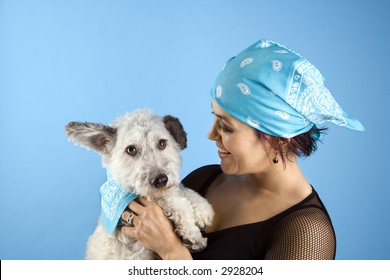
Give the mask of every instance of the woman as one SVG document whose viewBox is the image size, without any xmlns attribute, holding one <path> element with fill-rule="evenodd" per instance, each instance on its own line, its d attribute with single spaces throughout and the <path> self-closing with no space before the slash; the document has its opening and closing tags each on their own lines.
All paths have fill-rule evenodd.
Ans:
<svg viewBox="0 0 390 280">
<path fill-rule="evenodd" d="M 331 220 L 325 207 L 314 189 L 305 177 L 298 164 L 297 157 L 308 156 L 317 149 L 316 143 L 325 129 L 317 126 L 327 121 L 355 130 L 364 131 L 362 124 L 344 112 L 324 85 L 321 73 L 309 62 L 291 49 L 270 40 L 260 40 L 228 61 L 216 80 L 215 85 L 211 92 L 213 112 L 216 118 L 208 136 L 210 140 L 215 141 L 222 164 L 207 166 L 194 171 L 184 179 L 184 184 L 197 190 L 208 199 L 215 211 L 214 223 L 205 229 L 205 234 L 208 238 L 208 247 L 202 252 L 190 253 L 174 232 L 171 224 L 157 205 L 142 198 L 129 204 L 129 208 L 138 215 L 133 220 L 133 227 L 123 227 L 122 232 L 134 237 L 156 252 L 164 259 L 334 259 L 336 251 L 336 240 Z M 130 213 L 123 212 L 122 218 L 126 220 Z"/>
</svg>

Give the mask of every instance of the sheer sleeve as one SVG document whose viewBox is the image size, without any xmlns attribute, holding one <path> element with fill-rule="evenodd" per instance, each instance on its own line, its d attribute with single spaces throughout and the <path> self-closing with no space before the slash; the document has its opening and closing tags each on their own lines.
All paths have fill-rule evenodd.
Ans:
<svg viewBox="0 0 390 280">
<path fill-rule="evenodd" d="M 271 241 L 264 259 L 276 259 L 281 260 L 298 259 L 323 260 L 335 258 L 336 242 L 334 230 L 328 214 L 322 209 L 318 207 L 308 207 L 293 212 L 282 219 L 277 225 L 271 237 Z"/>
</svg>

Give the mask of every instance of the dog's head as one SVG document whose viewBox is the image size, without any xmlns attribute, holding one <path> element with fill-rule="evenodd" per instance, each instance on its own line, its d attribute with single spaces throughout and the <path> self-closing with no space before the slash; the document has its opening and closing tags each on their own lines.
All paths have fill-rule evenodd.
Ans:
<svg viewBox="0 0 390 280">
<path fill-rule="evenodd" d="M 187 137 L 182 125 L 177 118 L 170 116 L 161 117 L 157 116 L 150 110 L 144 109 L 125 114 L 124 116 L 120 117 L 110 125 L 105 125 L 96 123 L 80 122 L 71 122 L 65 126 L 65 131 L 69 139 L 89 149 L 92 149 L 101 154 L 103 164 L 111 173 L 114 178 L 125 188 L 142 196 L 146 196 L 151 194 L 173 186 L 178 186 L 180 182 L 180 170 L 181 162 L 180 151 L 187 147 Z"/>
</svg>

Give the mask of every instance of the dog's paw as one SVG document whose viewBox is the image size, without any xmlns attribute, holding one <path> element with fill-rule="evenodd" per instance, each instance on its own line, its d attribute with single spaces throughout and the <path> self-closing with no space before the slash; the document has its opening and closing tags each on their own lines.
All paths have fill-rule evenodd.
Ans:
<svg viewBox="0 0 390 280">
<path fill-rule="evenodd" d="M 204 229 L 206 226 L 210 226 L 212 224 L 213 216 L 214 215 L 204 215 L 202 216 L 197 216 L 196 219 L 196 224 L 200 229 Z"/>
<path fill-rule="evenodd" d="M 183 244 L 192 252 L 198 252 L 204 250 L 207 246 L 207 238 L 206 238 L 203 237 L 196 240 L 189 240 L 187 239 L 183 240 Z"/>
<path fill-rule="evenodd" d="M 191 230 L 183 228 L 176 229 L 176 231 L 183 241 L 183 243 L 190 251 L 195 252 L 203 250 L 207 245 L 207 238 L 203 237 L 203 236 L 200 230 L 193 224 Z"/>
<path fill-rule="evenodd" d="M 206 226 L 210 226 L 212 223 L 213 218 L 214 216 L 214 212 L 211 206 L 212 205 L 207 204 L 207 207 L 194 209 L 195 213 L 195 218 L 196 224 L 200 229 L 204 229 Z"/>
</svg>

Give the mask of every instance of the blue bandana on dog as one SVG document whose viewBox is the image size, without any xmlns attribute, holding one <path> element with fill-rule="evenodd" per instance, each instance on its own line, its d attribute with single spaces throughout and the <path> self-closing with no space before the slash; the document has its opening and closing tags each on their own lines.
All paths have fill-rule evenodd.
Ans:
<svg viewBox="0 0 390 280">
<path fill-rule="evenodd" d="M 119 220 L 123 212 L 131 201 L 138 197 L 136 194 L 124 191 L 122 186 L 117 182 L 113 178 L 107 170 L 107 181 L 102 185 L 100 189 L 101 197 L 101 204 L 102 210 L 101 214 L 102 222 L 104 226 L 110 235 L 110 236 L 114 233 L 117 226 Z"/>
<path fill-rule="evenodd" d="M 315 125 L 321 124 L 327 121 L 353 130 L 364 131 L 364 127 L 357 119 L 353 118 L 343 111 L 324 84 L 324 79 L 319 70 L 308 61 L 292 50 L 275 42 L 268 40 L 260 40 L 229 60 L 218 76 L 211 92 L 212 99 L 228 113 L 237 119 L 267 134 L 285 138 L 290 138 L 308 131 Z"/>
</svg>

